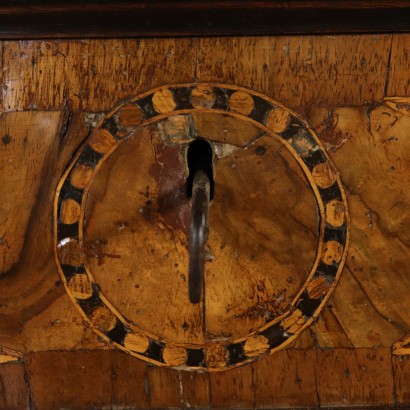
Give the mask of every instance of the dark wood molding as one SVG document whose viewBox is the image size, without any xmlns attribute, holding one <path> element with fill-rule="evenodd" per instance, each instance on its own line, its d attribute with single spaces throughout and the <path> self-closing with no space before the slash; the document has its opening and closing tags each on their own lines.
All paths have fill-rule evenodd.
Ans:
<svg viewBox="0 0 410 410">
<path fill-rule="evenodd" d="M 377 0 L 339 1 L 312 0 L 308 1 L 283 0 L 271 1 L 177 1 L 173 0 L 163 1 L 62 1 L 11 0 L 0 2 L 0 38 L 6 39 L 114 37 L 125 37 L 243 35 L 312 34 L 326 33 L 330 34 L 347 33 L 406 32 L 410 32 L 410 1 L 381 1 Z"/>
</svg>

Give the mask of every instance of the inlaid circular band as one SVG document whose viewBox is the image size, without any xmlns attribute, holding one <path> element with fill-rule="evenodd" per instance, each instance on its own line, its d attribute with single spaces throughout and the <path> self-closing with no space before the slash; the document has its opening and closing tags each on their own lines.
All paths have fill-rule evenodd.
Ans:
<svg viewBox="0 0 410 410">
<path fill-rule="evenodd" d="M 91 132 L 64 174 L 57 188 L 54 213 L 56 263 L 67 293 L 82 315 L 89 322 L 96 333 L 122 350 L 153 364 L 191 370 L 198 369 L 212 371 L 222 370 L 249 362 L 284 347 L 296 338 L 318 315 L 335 288 L 342 271 L 346 256 L 349 236 L 349 218 L 346 197 L 339 175 L 321 143 L 313 131 L 301 117 L 277 102 L 259 93 L 243 88 L 221 84 L 207 83 L 201 84 L 189 84 L 164 86 L 130 99 L 115 108 Z M 122 141 L 132 135 L 135 128 L 147 125 L 171 116 L 194 113 L 199 110 L 232 116 L 258 127 L 266 134 L 278 140 L 289 150 L 304 172 L 315 195 L 319 218 L 319 237 L 314 264 L 307 279 L 286 312 L 245 337 L 228 342 L 216 341 L 197 346 L 171 343 L 126 320 L 100 291 L 94 279 L 85 255 L 83 236 L 84 219 L 87 196 L 94 177 L 103 163 Z"/>
</svg>

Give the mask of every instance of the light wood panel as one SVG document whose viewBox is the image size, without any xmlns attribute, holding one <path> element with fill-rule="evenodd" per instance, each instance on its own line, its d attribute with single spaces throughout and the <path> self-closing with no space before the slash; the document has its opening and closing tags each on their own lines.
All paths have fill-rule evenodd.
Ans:
<svg viewBox="0 0 410 410">
<path fill-rule="evenodd" d="M 1 137 L 0 150 L 0 171 L 1 175 L 0 190 L 0 195 L 2 199 L 1 207 L 0 234 L 0 273 L 5 274 L 15 266 L 21 257 L 21 253 L 33 206 L 41 186 L 41 179 L 47 159 L 55 143 L 55 139 L 61 126 L 61 122 L 63 117 L 61 112 L 46 112 L 40 113 L 27 112 L 19 114 L 15 113 L 0 116 L 0 133 Z"/>
<path fill-rule="evenodd" d="M 152 39 L 52 41 L 6 41 L 2 43 L 4 67 L 2 81 L 3 110 L 46 110 L 67 107 L 73 110 L 83 109 L 96 112 L 109 110 L 113 102 L 162 84 L 194 81 L 222 81 L 250 87 L 279 100 L 290 107 L 303 111 L 313 104 L 342 105 L 360 105 L 381 101 L 386 92 L 390 95 L 407 95 L 409 90 L 408 63 L 409 34 L 391 34 L 377 35 L 297 36 L 289 37 L 220 37 L 193 39 Z"/>
<path fill-rule="evenodd" d="M 69 121 L 61 112 L 24 112 L 20 113 L 3 113 L 0 120 L 3 125 L 3 136 L 9 136 L 10 142 L 0 144 L 5 153 L 0 158 L 4 159 L 0 185 L 3 195 L 1 218 L 7 230 L 3 233 L 4 241 L 15 245 L 3 248 L 8 252 L 1 261 L 10 261 L 15 258 L 13 268 L 3 274 L 0 301 L 0 323 L 3 330 L 7 329 L 2 335 L 2 345 L 24 351 L 49 349 L 49 342 L 55 343 L 55 348 L 81 348 L 93 346 L 106 346 L 93 336 L 90 340 L 90 330 L 84 328 L 83 321 L 67 298 L 57 274 L 52 250 L 49 245 L 52 238 L 52 227 L 50 217 L 56 183 L 65 167 L 68 160 L 88 132 L 84 114 L 72 116 Z"/>
<path fill-rule="evenodd" d="M 410 34 L 395 34 L 392 39 L 392 44 L 390 62 L 390 72 L 388 78 L 387 96 L 409 96 L 410 92 L 410 77 L 408 69 L 410 62 Z"/>
<path fill-rule="evenodd" d="M 313 333 L 313 336 L 319 347 L 353 347 L 352 341 L 349 338 L 338 319 L 332 306 L 333 298 L 328 305 L 323 309 L 318 319 L 309 330 Z"/>
<path fill-rule="evenodd" d="M 3 42 L 4 58 L 7 63 L 4 68 L 3 81 L 3 106 L 5 110 L 41 109 L 50 110 L 59 110 L 66 106 L 71 110 L 108 111 L 116 101 L 129 97 L 161 84 L 172 82 L 188 82 L 193 80 L 195 63 L 193 40 L 187 39 L 162 39 L 133 40 L 120 40 L 36 41 Z"/>
<path fill-rule="evenodd" d="M 312 105 L 361 105 L 383 99 L 391 39 L 391 35 L 346 36 L 314 36 L 238 38 L 201 38 L 198 43 L 196 79 L 200 81 L 218 81 L 234 83 L 260 91 L 280 101 L 287 106 L 301 110 Z M 394 62 L 394 56 L 390 61 Z"/>
<path fill-rule="evenodd" d="M 334 313 L 354 347 L 381 345 L 390 346 L 398 339 L 406 334 L 410 325 L 410 300 L 406 295 L 410 286 L 409 277 L 407 273 L 409 241 L 408 223 L 410 216 L 409 199 L 409 190 L 403 188 L 403 181 L 408 179 L 409 147 L 408 133 L 410 129 L 410 118 L 405 111 L 401 111 L 389 102 L 371 108 L 361 107 L 344 107 L 336 108 L 323 117 L 321 110 L 312 110 L 311 117 L 320 137 L 330 152 L 340 172 L 348 193 L 352 224 L 352 237 L 345 272 L 333 297 Z M 317 119 L 324 117 L 323 122 Z"/>
</svg>

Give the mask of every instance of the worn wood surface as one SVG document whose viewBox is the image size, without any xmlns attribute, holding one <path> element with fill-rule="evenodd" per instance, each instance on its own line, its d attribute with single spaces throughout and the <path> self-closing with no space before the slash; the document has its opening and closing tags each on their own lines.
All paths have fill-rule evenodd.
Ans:
<svg viewBox="0 0 410 410">
<path fill-rule="evenodd" d="M 2 188 L 1 239 L 1 253 L 0 272 L 4 275 L 14 267 L 22 257 L 22 250 L 26 233 L 29 228 L 30 217 L 34 203 L 41 188 L 41 178 L 47 159 L 54 145 L 61 125 L 62 113 L 58 112 L 43 113 L 39 115 L 33 112 L 27 112 L 20 114 L 12 114 L 0 117 L 0 124 L 2 139 L 0 161 L 0 168 L 3 182 Z M 37 118 L 41 118 L 41 124 L 38 123 Z"/>
<path fill-rule="evenodd" d="M 396 403 L 403 405 L 409 404 L 410 398 L 410 386 L 408 381 L 410 376 L 410 357 L 409 355 L 401 357 L 393 357 L 393 366 L 395 389 L 395 393 Z"/>
<path fill-rule="evenodd" d="M 362 105 L 380 101 L 386 95 L 408 95 L 408 48 L 409 36 L 405 34 L 368 35 L 265 37 L 245 37 L 174 39 L 155 39 L 52 41 L 4 41 L 2 49 L 4 60 L 8 62 L 3 68 L 3 110 L 59 110 L 63 107 L 94 112 L 108 111 L 116 101 L 132 96 L 162 84 L 198 81 L 228 82 L 252 88 L 280 101 L 289 108 L 302 110 L 313 105 Z"/>
<path fill-rule="evenodd" d="M 408 259 L 409 192 L 406 183 L 409 173 L 408 143 L 409 125 L 408 99 L 410 82 L 408 70 L 409 36 L 405 34 L 285 37 L 125 40 L 106 40 L 3 42 L 2 103 L 0 153 L 1 235 L 0 345 L 23 352 L 24 363 L 0 364 L 3 387 L 0 408 L 87 408 L 107 405 L 147 408 L 196 406 L 217 408 L 382 406 L 409 405 L 407 341 L 410 333 Z M 149 367 L 136 359 L 119 352 L 101 351 L 112 348 L 91 331 L 68 298 L 58 277 L 52 252 L 52 227 L 51 218 L 55 188 L 66 166 L 99 117 L 84 112 L 98 113 L 109 110 L 116 101 L 165 83 L 209 80 L 244 85 L 276 99 L 308 120 L 329 152 L 346 187 L 351 215 L 351 243 L 346 266 L 333 296 L 314 324 L 286 349 L 251 365 L 222 373 L 209 375 Z M 103 243 L 88 249 L 97 269 L 119 260 L 108 256 Z M 252 129 L 225 123 L 228 136 L 252 135 Z M 214 136 L 219 130 L 208 125 L 216 119 L 195 118 L 198 127 Z M 145 339 L 133 337 L 127 343 L 138 351 L 144 348 Z M 102 199 L 112 195 L 119 213 L 125 203 L 108 191 L 98 193 Z M 131 162 L 114 161 L 112 167 L 126 174 Z M 88 178 L 86 169 L 79 169 L 74 183 L 81 185 Z M 121 234 L 130 229 L 119 220 L 109 230 Z M 72 283 L 76 295 L 89 292 L 82 282 Z M 68 219 L 76 217 L 76 210 L 68 203 L 64 213 Z M 127 110 L 122 120 L 132 123 L 137 113 Z M 164 124 L 167 133 L 180 129 L 181 123 Z M 169 360 L 179 363 L 178 352 L 168 352 Z M 199 94 L 198 104 L 208 104 L 208 97 Z M 67 376 L 75 390 L 67 389 L 64 382 Z M 157 103 L 160 110 L 170 109 L 162 100 Z M 283 162 L 275 168 L 285 178 Z M 248 351 L 258 351 L 259 345 L 251 345 Z M 129 139 L 128 150 L 137 149 Z M 95 209 L 102 209 L 106 203 L 104 199 Z"/>
<path fill-rule="evenodd" d="M 0 397 L 0 408 L 13 410 L 24 409 L 29 406 L 30 398 L 26 378 L 25 370 L 22 364 L 0 364 L 0 385 L 2 393 Z"/>
<path fill-rule="evenodd" d="M 369 110 L 362 107 L 350 108 L 335 108 L 322 124 L 316 127 L 321 138 L 332 153 L 332 157 L 342 174 L 348 194 L 352 220 L 352 239 L 345 271 L 333 300 L 334 312 L 341 311 L 345 312 L 344 316 L 335 313 L 347 336 L 354 346 L 372 346 L 376 344 L 390 346 L 396 340 L 406 335 L 410 326 L 409 299 L 405 296 L 410 286 L 407 267 L 408 263 L 409 242 L 408 229 L 409 211 L 409 191 L 403 188 L 403 181 L 407 178 L 409 158 L 408 135 L 410 128 L 410 117 L 407 110 L 398 108 L 407 106 L 404 99 L 398 105 L 396 99 L 386 99 L 385 103 Z M 355 318 L 354 332 L 350 333 L 352 322 L 351 317 Z M 394 282 L 390 272 L 394 272 Z"/>
<path fill-rule="evenodd" d="M 317 387 L 318 383 L 316 370 L 312 363 L 320 363 L 316 356 L 315 350 L 296 350 L 290 349 L 282 352 L 273 360 L 273 356 L 265 360 L 255 363 L 253 373 L 254 395 L 255 399 L 254 408 L 266 408 L 269 406 L 274 408 L 299 407 L 315 407 L 319 406 L 321 398 L 318 393 Z"/>
<path fill-rule="evenodd" d="M 65 129 L 68 118 L 61 112 L 23 112 L 2 114 L 1 121 L 3 140 L 1 146 L 1 196 L 6 199 L 2 202 L 2 229 L 7 228 L 2 234 L 2 268 L 1 283 L 3 287 L 0 318 L 2 329 L 9 329 L 2 333 L 2 345 L 11 347 L 19 351 L 47 350 L 50 340 L 54 340 L 57 349 L 74 348 L 87 348 L 87 346 L 105 346 L 90 334 L 66 297 L 60 281 L 56 277 L 52 251 L 49 246 L 52 240 L 52 227 L 50 217 L 54 193 L 59 176 L 66 166 L 60 159 L 67 161 L 86 135 L 87 129 L 83 113 L 71 118 L 69 129 Z M 38 158 L 42 158 L 42 163 L 38 164 Z"/>
<path fill-rule="evenodd" d="M 70 352 L 43 352 L 27 356 L 25 360 L 25 367 L 29 376 L 28 383 L 33 409 L 50 409 L 63 408 L 86 409 L 107 406 L 125 406 L 131 404 L 136 408 L 150 408 L 146 387 L 147 370 L 145 365 L 139 362 L 129 360 L 128 356 L 113 354 L 111 352 L 81 351 L 74 354 Z M 93 394 L 88 394 L 91 389 Z M 95 383 L 98 378 L 99 382 Z"/>
<path fill-rule="evenodd" d="M 211 408 L 247 408 L 328 408 L 365 407 L 371 405 L 383 408 L 398 408 L 408 404 L 409 396 L 408 378 L 409 374 L 408 357 L 391 359 L 389 349 L 382 348 L 340 349 L 328 350 L 306 350 L 288 349 L 257 363 L 222 373 L 202 374 L 152 367 L 118 351 L 40 352 L 26 355 L 24 364 L 0 364 L 0 374 L 3 388 L 0 400 L 3 409 L 21 409 L 25 408 L 42 409 L 70 408 L 83 409 L 106 406 L 131 408 L 154 409 L 169 407 L 171 402 L 173 408 Z"/>
<path fill-rule="evenodd" d="M 394 404 L 394 385 L 391 361 L 390 349 L 386 348 L 382 349 L 368 349 L 344 350 L 341 356 L 339 349 L 320 351 L 317 352 L 318 356 L 318 361 L 325 364 L 316 374 L 318 397 L 328 406 L 341 406 L 347 403 L 352 406 L 369 405 L 378 406 L 382 401 L 385 406 Z"/>
</svg>

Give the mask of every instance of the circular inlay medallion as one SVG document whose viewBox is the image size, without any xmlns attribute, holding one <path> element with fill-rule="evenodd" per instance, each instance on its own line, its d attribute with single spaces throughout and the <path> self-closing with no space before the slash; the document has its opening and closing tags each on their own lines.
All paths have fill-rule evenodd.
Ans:
<svg viewBox="0 0 410 410">
<path fill-rule="evenodd" d="M 318 138 L 301 117 L 272 99 L 251 90 L 222 84 L 195 84 L 162 86 L 122 103 L 97 124 L 75 156 L 59 183 L 55 204 L 55 250 L 58 269 L 70 298 L 98 335 L 130 354 L 160 366 L 217 371 L 246 363 L 285 347 L 313 322 L 332 293 L 342 272 L 347 250 L 349 217 L 345 193 L 338 173 Z M 199 138 L 206 139 L 213 151 L 214 194 L 209 213 L 209 235 L 203 297 L 200 304 L 189 303 L 187 281 L 190 202 L 187 186 L 188 175 L 187 152 L 192 142 Z"/>
</svg>

